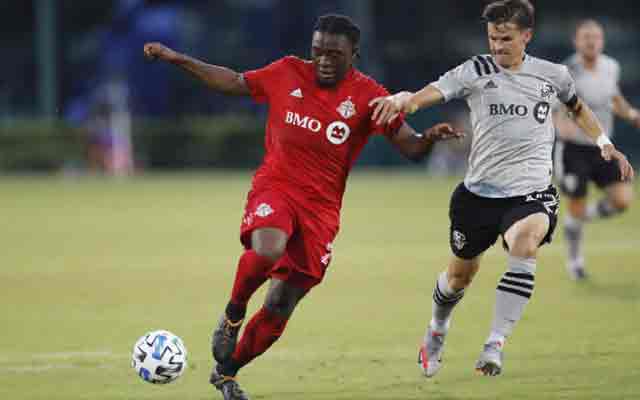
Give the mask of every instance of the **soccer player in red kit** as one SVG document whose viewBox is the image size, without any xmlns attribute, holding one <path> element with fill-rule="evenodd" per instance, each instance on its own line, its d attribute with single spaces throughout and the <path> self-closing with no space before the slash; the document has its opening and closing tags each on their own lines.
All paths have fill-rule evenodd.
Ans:
<svg viewBox="0 0 640 400">
<path fill-rule="evenodd" d="M 360 31 L 350 18 L 339 15 L 326 15 L 317 20 L 312 37 L 311 62 L 288 56 L 258 70 L 238 73 L 227 68 L 208 64 L 172 50 L 158 43 L 149 43 L 144 46 L 145 55 L 175 64 L 190 72 L 213 89 L 226 94 L 251 96 L 256 102 L 269 104 L 265 142 L 266 154 L 253 179 L 241 225 L 240 239 L 245 249 L 240 258 L 229 302 L 213 334 L 212 352 L 217 363 L 213 370 L 210 381 L 222 393 L 225 400 L 243 400 L 248 398 L 235 380 L 238 370 L 268 349 L 281 335 L 297 303 L 316 285 L 320 283 L 331 260 L 333 241 L 338 231 L 341 205 L 348 173 L 371 134 L 382 133 L 407 158 L 417 160 L 423 156 L 434 141 L 461 136 L 447 124 L 438 124 L 421 134 L 417 133 L 400 118 L 390 125 L 380 126 L 371 120 L 372 108 L 367 105 L 373 98 L 389 95 L 382 86 L 353 67 L 353 59 L 357 57 Z M 238 343 L 237 336 L 244 319 L 248 301 L 256 290 L 269 279 L 270 284 L 263 306 L 249 321 Z"/>
</svg>

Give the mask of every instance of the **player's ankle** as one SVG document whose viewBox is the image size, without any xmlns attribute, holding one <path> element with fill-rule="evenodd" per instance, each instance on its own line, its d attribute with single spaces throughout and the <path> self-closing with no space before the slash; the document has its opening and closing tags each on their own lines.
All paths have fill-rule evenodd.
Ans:
<svg viewBox="0 0 640 400">
<path fill-rule="evenodd" d="M 240 322 L 245 318 L 246 312 L 246 308 L 247 308 L 246 304 L 241 304 L 230 301 L 227 305 L 225 311 L 226 317 L 231 323 L 235 323 Z"/>
<path fill-rule="evenodd" d="M 485 343 L 500 343 L 500 346 L 503 346 L 506 341 L 506 337 L 502 334 L 494 331 L 491 331 Z"/>
<path fill-rule="evenodd" d="M 430 322 L 430 326 L 431 330 L 437 333 L 443 334 L 447 334 L 450 325 L 450 321 L 449 319 L 444 321 L 432 318 Z"/>
<path fill-rule="evenodd" d="M 231 377 L 235 377 L 238 373 L 238 372 L 242 365 L 231 357 L 229 360 L 221 364 L 216 364 L 216 372 L 222 376 Z"/>
</svg>

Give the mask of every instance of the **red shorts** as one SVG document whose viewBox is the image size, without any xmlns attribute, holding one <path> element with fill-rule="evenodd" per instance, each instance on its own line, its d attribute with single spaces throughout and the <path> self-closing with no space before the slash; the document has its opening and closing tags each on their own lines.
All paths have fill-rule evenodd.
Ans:
<svg viewBox="0 0 640 400">
<path fill-rule="evenodd" d="M 270 276 L 307 290 L 320 283 L 330 263 L 332 254 L 332 243 L 338 231 L 338 221 L 322 221 L 318 214 L 299 206 L 291 199 L 279 191 L 269 190 L 249 193 L 241 226 L 240 239 L 245 248 L 249 249 L 251 245 L 251 233 L 256 229 L 269 227 L 279 229 L 285 232 L 289 238 L 283 256 L 279 259 L 270 272 Z"/>
</svg>

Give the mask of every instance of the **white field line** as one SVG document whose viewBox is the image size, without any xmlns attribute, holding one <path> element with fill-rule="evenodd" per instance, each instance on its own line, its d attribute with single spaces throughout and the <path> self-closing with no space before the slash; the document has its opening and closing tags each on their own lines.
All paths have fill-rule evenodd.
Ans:
<svg viewBox="0 0 640 400">
<path fill-rule="evenodd" d="M 58 370 L 80 368 L 80 366 L 75 366 L 71 364 L 46 364 L 42 365 L 11 365 L 4 367 L 0 367 L 0 371 L 8 373 L 37 373 L 44 372 L 52 370 Z"/>
<path fill-rule="evenodd" d="M 75 363 L 73 361 L 126 359 L 128 356 L 124 354 L 115 354 L 110 351 L 89 351 L 85 352 L 63 352 L 26 354 L 25 356 L 4 357 L 0 359 L 0 372 L 24 374 L 40 373 L 44 372 L 82 368 L 82 369 L 93 368 L 110 368 L 106 363 L 101 363 L 90 367 L 81 363 Z"/>
<path fill-rule="evenodd" d="M 77 351 L 75 352 L 65 352 L 43 353 L 31 354 L 30 358 L 34 360 L 61 360 L 83 358 L 113 358 L 114 354 L 110 351 L 87 351 L 85 352 Z"/>
</svg>

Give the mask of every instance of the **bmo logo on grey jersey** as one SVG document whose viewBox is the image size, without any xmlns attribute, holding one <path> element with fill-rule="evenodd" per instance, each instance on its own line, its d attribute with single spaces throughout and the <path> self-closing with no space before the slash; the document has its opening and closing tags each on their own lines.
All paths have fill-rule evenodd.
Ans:
<svg viewBox="0 0 640 400">
<path fill-rule="evenodd" d="M 285 123 L 307 129 L 314 133 L 318 133 L 323 128 L 322 124 L 319 120 L 306 116 L 302 116 L 295 112 L 287 111 L 285 117 Z M 345 123 L 341 121 L 333 121 L 327 127 L 325 133 L 329 142 L 335 145 L 339 145 L 347 141 L 350 134 L 350 127 Z"/>
<path fill-rule="evenodd" d="M 526 105 L 518 104 L 510 104 L 506 105 L 502 103 L 498 104 L 489 104 L 489 112 L 491 116 L 516 116 L 525 117 L 529 114 L 529 110 Z M 546 120 L 550 111 L 550 104 L 546 102 L 538 102 L 533 109 L 533 118 L 542 125 Z"/>
<path fill-rule="evenodd" d="M 528 108 L 524 105 L 518 105 L 512 104 L 506 105 L 501 103 L 499 104 L 489 104 L 490 112 L 490 116 L 501 115 L 499 116 L 505 115 L 509 115 L 511 116 L 516 115 L 522 117 L 528 115 Z"/>
</svg>

